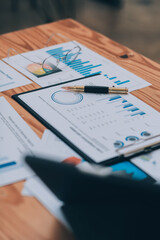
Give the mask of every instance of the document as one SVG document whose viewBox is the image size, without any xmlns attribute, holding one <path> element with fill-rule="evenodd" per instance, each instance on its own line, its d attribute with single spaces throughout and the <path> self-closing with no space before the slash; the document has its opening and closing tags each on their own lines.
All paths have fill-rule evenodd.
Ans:
<svg viewBox="0 0 160 240">
<path fill-rule="evenodd" d="M 137 166 L 144 171 L 150 176 L 156 180 L 158 182 L 160 182 L 160 150 L 156 150 L 148 154 L 142 155 L 138 157 L 132 159 L 131 162 L 132 162 Z"/>
<path fill-rule="evenodd" d="M 19 95 L 19 99 L 28 106 L 46 121 L 64 137 L 64 141 L 73 146 L 75 151 L 76 151 L 85 159 L 92 159 L 98 163 L 117 156 L 118 154 L 118 149 L 137 140 L 142 139 L 156 135 L 160 130 L 159 121 L 160 123 L 160 114 L 152 108 L 146 104 L 130 94 L 126 95 L 116 95 L 81 93 L 69 92 L 62 90 L 61 86 L 67 86 L 67 84 L 57 86 L 53 86 L 35 91 Z M 104 80 L 99 76 L 93 78 L 89 78 L 84 80 L 76 81 L 76 85 L 104 85 Z M 75 85 L 75 83 L 73 82 L 68 85 Z"/>
<path fill-rule="evenodd" d="M 21 72 L 41 86 L 48 86 L 59 83 L 63 83 L 67 81 L 75 79 L 94 75 L 95 74 L 101 74 L 105 80 L 105 84 L 111 86 L 127 87 L 131 91 L 145 87 L 151 85 L 151 84 L 139 77 L 121 67 L 91 50 L 80 43 L 73 41 L 65 43 L 56 45 L 38 50 L 37 50 L 6 58 L 3 60 L 5 61 L 16 69 Z M 81 50 L 77 57 L 77 51 L 70 51 L 75 48 L 75 44 L 80 46 Z"/>
<path fill-rule="evenodd" d="M 12 68 L 5 63 L 1 61 L 0 62 L 0 92 L 4 91 L 18 87 L 23 86 L 29 84 L 33 83 L 32 82 Z"/>
<path fill-rule="evenodd" d="M 23 163 L 23 155 L 28 154 L 34 156 L 33 149 L 39 145 L 41 141 L 38 137 L 32 130 L 5 99 L 4 97 L 0 97 L 0 186 L 6 185 L 15 182 L 25 179 L 33 175 L 33 174 Z"/>
<path fill-rule="evenodd" d="M 47 154 L 49 158 L 54 158 L 52 159 L 60 162 L 71 163 L 75 165 L 76 165 L 84 161 L 81 157 L 80 155 L 79 155 L 71 148 L 59 138 L 53 133 L 49 130 L 47 128 L 44 132 L 41 140 L 42 144 L 44 147 L 42 150 L 42 154 L 47 156 Z"/>
<path fill-rule="evenodd" d="M 137 157 L 132 159 L 131 162 L 127 161 L 115 164 L 109 167 L 108 168 L 112 174 L 115 173 L 123 177 L 135 179 L 133 180 L 144 180 L 144 179 L 148 180 L 148 178 L 147 174 L 151 177 L 157 181 L 160 181 L 160 150 L 158 150 L 151 153 Z M 50 130 L 46 129 L 43 134 L 42 139 L 43 146 L 47 146 L 46 150 L 43 150 L 43 154 L 47 156 L 47 155 L 50 151 L 50 159 L 52 155 L 54 160 L 56 160 L 54 156 L 58 156 L 57 159 L 60 162 L 64 162 L 71 163 L 75 165 L 79 164 L 85 168 L 85 169 L 91 166 L 74 151 L 66 144 L 59 138 L 53 133 Z M 82 164 L 79 163 L 84 163 Z"/>
<path fill-rule="evenodd" d="M 60 162 L 70 163 L 75 165 L 83 170 L 92 171 L 93 173 L 92 169 L 95 169 L 94 172 L 100 170 L 96 168 L 94 164 L 91 164 L 87 162 L 83 159 L 65 143 L 53 133 L 50 130 L 46 129 L 43 134 L 41 141 L 43 146 L 39 153 L 39 157 L 43 156 L 45 159 L 49 158 L 52 162 L 52 160 Z M 135 165 L 128 161 L 124 161 L 124 162 L 117 163 L 108 167 L 103 167 L 102 170 L 103 172 L 103 169 L 107 169 L 107 174 L 114 174 L 127 178 L 131 178 L 135 180 L 144 180 L 148 178 L 147 174 L 135 166 Z M 101 168 L 99 165 L 96 167 Z"/>
</svg>

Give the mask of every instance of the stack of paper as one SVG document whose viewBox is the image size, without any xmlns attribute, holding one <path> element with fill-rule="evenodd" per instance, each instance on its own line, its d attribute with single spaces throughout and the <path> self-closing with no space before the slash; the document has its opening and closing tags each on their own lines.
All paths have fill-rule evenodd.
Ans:
<svg viewBox="0 0 160 240">
<path fill-rule="evenodd" d="M 34 157 L 34 148 L 41 144 L 41 142 L 37 135 L 33 131 L 27 124 L 18 114 L 5 99 L 4 97 L 0 97 L 0 186 L 8 184 L 25 179 L 33 175 L 32 171 L 27 168 L 23 163 L 22 158 L 23 160 L 23 155 L 28 154 Z"/>
<path fill-rule="evenodd" d="M 23 86 L 29 84 L 33 83 L 32 82 L 12 68 L 5 63 L 1 61 L 0 62 L 0 92 L 4 91 L 18 87 Z"/>
</svg>

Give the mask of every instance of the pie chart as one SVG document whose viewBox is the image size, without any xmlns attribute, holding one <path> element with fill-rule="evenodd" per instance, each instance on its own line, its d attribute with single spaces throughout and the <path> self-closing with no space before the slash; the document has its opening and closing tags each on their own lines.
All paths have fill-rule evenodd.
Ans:
<svg viewBox="0 0 160 240">
<path fill-rule="evenodd" d="M 83 99 L 83 95 L 79 93 L 64 91 L 61 90 L 59 91 L 54 92 L 51 96 L 51 98 L 55 103 L 63 105 L 72 105 L 80 103 Z"/>
</svg>

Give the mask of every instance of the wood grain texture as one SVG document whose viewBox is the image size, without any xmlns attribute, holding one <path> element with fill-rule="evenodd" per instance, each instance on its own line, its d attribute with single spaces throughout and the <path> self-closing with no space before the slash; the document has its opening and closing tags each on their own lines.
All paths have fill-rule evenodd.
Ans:
<svg viewBox="0 0 160 240">
<path fill-rule="evenodd" d="M 25 240 L 48 240 L 52 239 L 53 240 L 64 239 L 69 240 L 74 238 L 71 235 L 43 206 L 34 199 L 30 197 L 22 197 L 20 193 L 23 187 L 23 183 L 19 183 L 15 184 L 0 188 L 0 240 L 6 239 Z"/>
<path fill-rule="evenodd" d="M 126 47 L 121 45 L 102 35 L 87 28 L 74 20 L 68 19 L 52 23 L 34 27 L 15 32 L 5 34 L 0 36 L 0 57 L 3 58 L 7 56 L 8 48 L 13 48 L 20 53 L 43 48 L 49 36 L 54 32 L 59 32 L 72 39 L 78 41 L 98 53 L 139 76 L 151 83 L 152 86 L 133 92 L 132 94 L 139 98 L 160 112 L 160 65 Z M 30 197 L 22 197 L 20 193 L 23 185 L 23 183 L 19 183 L 0 188 L 0 240 L 24 240 L 40 240 L 53 239 L 57 240 L 62 239 L 73 239 L 73 236 L 63 228 L 61 224 L 34 199 Z M 21 116 L 31 127 L 37 134 L 41 137 L 45 127 L 41 124 L 12 99 L 10 97 L 14 94 L 38 88 L 40 87 L 35 83 L 0 93 L 0 96 L 4 96 Z M 124 54 L 130 54 L 131 56 L 126 60 L 119 57 Z M 56 37 L 54 42 L 52 39 L 52 44 L 59 43 L 61 42 Z"/>
</svg>

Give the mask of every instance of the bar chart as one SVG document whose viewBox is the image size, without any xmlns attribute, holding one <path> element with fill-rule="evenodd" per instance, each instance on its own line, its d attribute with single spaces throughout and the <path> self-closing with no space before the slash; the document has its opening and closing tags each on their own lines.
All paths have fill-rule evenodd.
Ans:
<svg viewBox="0 0 160 240">
<path fill-rule="evenodd" d="M 113 82 L 113 84 L 115 84 L 119 86 L 120 85 L 125 85 L 126 87 L 126 83 L 130 83 L 132 81 L 127 79 L 128 80 L 119 80 L 117 76 L 114 76 L 110 77 L 106 74 L 104 74 L 104 78 L 105 76 L 108 80 Z"/>
<path fill-rule="evenodd" d="M 14 161 L 10 162 L 8 162 L 0 164 L 0 170 L 6 168 L 6 167 L 10 167 L 16 165 L 16 162 Z"/>
<path fill-rule="evenodd" d="M 108 104 L 112 104 L 115 107 L 116 111 L 117 114 L 121 114 L 126 115 L 127 118 L 127 116 L 134 117 L 139 115 L 141 116 L 147 114 L 139 108 L 135 106 L 131 103 L 126 100 L 126 99 L 119 95 L 116 95 L 116 96 L 105 98 L 99 99 L 96 101 L 107 101 Z"/>
<path fill-rule="evenodd" d="M 84 77 L 93 75 L 98 74 L 102 73 L 101 72 L 98 68 L 102 66 L 102 64 L 89 64 L 92 63 L 88 60 L 89 61 L 84 61 L 81 59 L 79 57 L 82 53 L 81 54 L 80 52 L 78 58 L 73 61 L 70 61 L 72 57 L 73 59 L 74 54 L 72 53 L 70 53 L 70 49 L 65 49 L 62 47 L 57 47 L 59 48 L 52 49 L 47 51 L 48 54 L 53 56 L 53 57 L 58 59 L 68 66 L 69 67 L 79 73 Z M 66 59 L 66 53 L 67 55 L 67 62 Z"/>
</svg>

